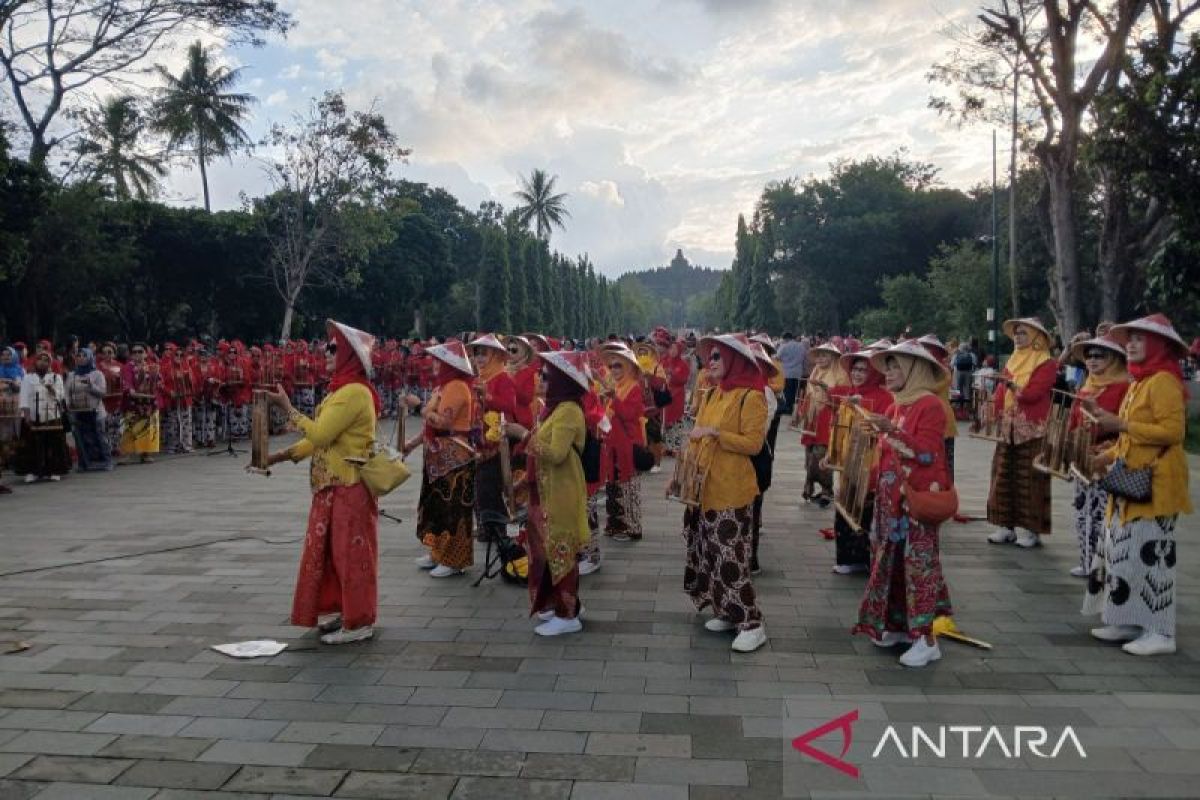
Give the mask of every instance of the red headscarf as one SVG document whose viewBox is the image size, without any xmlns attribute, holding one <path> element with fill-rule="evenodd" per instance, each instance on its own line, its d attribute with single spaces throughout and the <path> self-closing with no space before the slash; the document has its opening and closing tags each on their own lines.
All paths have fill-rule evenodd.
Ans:
<svg viewBox="0 0 1200 800">
<path fill-rule="evenodd" d="M 1140 381 L 1150 377 L 1159 372 L 1167 372 L 1174 376 L 1182 384 L 1184 380 L 1178 357 L 1171 342 L 1162 336 L 1144 330 L 1138 332 L 1142 334 L 1144 339 L 1145 357 L 1142 361 L 1135 363 L 1131 361 L 1127 364 L 1129 372 L 1135 381 Z"/>
<path fill-rule="evenodd" d="M 718 348 L 725 366 L 725 372 L 720 383 L 721 390 L 727 392 L 735 388 L 748 388 L 760 391 L 764 390 L 766 386 L 766 380 L 756 361 L 749 359 L 726 345 L 717 342 L 713 345 Z"/>
<path fill-rule="evenodd" d="M 336 343 L 336 348 L 334 369 L 328 387 L 328 392 L 331 394 L 344 386 L 355 383 L 365 386 L 370 392 L 377 417 L 381 413 L 382 407 L 380 398 L 370 380 L 365 368 L 353 347 L 338 327 L 329 325 L 330 339 Z"/>
<path fill-rule="evenodd" d="M 471 381 L 473 376 L 454 367 L 448 363 L 440 359 L 434 358 L 434 362 L 435 368 L 433 382 L 435 388 L 440 388 L 451 382 L 456 380 Z"/>
</svg>

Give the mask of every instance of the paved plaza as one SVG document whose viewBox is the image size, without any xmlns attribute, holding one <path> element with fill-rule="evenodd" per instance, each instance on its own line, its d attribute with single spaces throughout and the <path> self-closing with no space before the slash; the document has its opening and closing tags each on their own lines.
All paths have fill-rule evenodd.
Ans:
<svg viewBox="0 0 1200 800">
<path fill-rule="evenodd" d="M 780 725 L 785 697 L 980 696 L 1015 693 L 1080 713 L 1114 708 L 1109 693 L 1176 693 L 1171 709 L 1124 713 L 1106 723 L 1121 734 L 1074 774 L 1043 784 L 1032 765 L 988 765 L 945 780 L 897 771 L 896 795 L 1033 795 L 1136 794 L 1139 774 L 1165 773 L 1184 797 L 1200 771 L 1200 575 L 1195 516 L 1180 524 L 1180 653 L 1142 660 L 1092 641 L 1079 609 L 1084 583 L 1067 575 L 1078 557 L 1064 484 L 1055 482 L 1055 535 L 1038 551 L 987 545 L 983 523 L 944 526 L 942 552 L 960 629 L 995 644 L 991 652 L 943 641 L 941 662 L 911 672 L 863 638 L 848 635 L 865 579 L 832 575 L 833 545 L 817 536 L 833 513 L 799 505 L 803 455 L 793 433 L 781 432 L 774 486 L 766 503 L 760 596 L 771 643 L 752 655 L 731 653 L 728 634 L 708 634 L 682 591 L 681 506 L 661 499 L 666 475 L 648 477 L 643 488 L 647 535 L 640 543 L 604 543 L 603 569 L 581 580 L 586 629 L 580 635 L 542 640 L 531 632 L 525 590 L 495 580 L 472 589 L 472 577 L 434 581 L 411 564 L 420 549 L 413 535 L 417 477 L 382 503 L 404 523 L 380 520 L 380 617 L 374 641 L 332 649 L 286 624 L 308 501 L 306 468 L 283 464 L 270 478 L 244 475 L 244 458 L 185 456 L 27 487 L 0 499 L 0 653 L 22 640 L 29 649 L 0 655 L 0 798 L 251 798 L 309 796 L 384 798 L 728 799 L 781 797 L 788 750 Z M 959 439 L 960 491 L 966 513 L 983 514 L 990 452 L 985 443 Z M 214 652 L 210 645 L 259 638 L 286 640 L 289 648 L 274 658 L 239 661 Z M 1153 727 L 1129 728 L 1145 718 L 1172 721 L 1171 749 L 1157 747 Z M 1193 457 L 1192 494 L 1200 508 L 1198 463 Z M 814 782 L 811 796 L 836 796 Z"/>
</svg>

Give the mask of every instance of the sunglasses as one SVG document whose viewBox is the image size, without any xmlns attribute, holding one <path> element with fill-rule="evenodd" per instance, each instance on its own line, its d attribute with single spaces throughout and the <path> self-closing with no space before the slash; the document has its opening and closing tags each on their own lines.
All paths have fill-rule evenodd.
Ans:
<svg viewBox="0 0 1200 800">
<path fill-rule="evenodd" d="M 624 370 L 624 364 L 617 362 L 613 362 L 607 365 L 610 370 Z"/>
<path fill-rule="evenodd" d="M 337 351 L 337 345 L 335 342 L 331 342 L 326 345 L 325 350 L 326 354 L 335 354 Z"/>
<path fill-rule="evenodd" d="M 714 350 L 710 354 L 708 358 L 709 362 L 719 362 L 721 359 L 720 351 Z"/>
<path fill-rule="evenodd" d="M 1095 350 L 1089 350 L 1085 352 L 1085 360 L 1097 360 L 1106 358 L 1108 354 L 1106 351 L 1097 349 Z"/>
<path fill-rule="evenodd" d="M 519 355 L 521 351 L 519 347 L 509 347 L 508 352 L 512 355 Z"/>
</svg>

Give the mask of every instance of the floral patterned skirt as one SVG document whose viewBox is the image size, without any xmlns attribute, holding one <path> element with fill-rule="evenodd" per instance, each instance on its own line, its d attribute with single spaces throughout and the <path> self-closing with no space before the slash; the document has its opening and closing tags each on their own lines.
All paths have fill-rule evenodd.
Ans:
<svg viewBox="0 0 1200 800">
<path fill-rule="evenodd" d="M 529 562 L 528 585 L 532 613 L 553 609 L 559 618 L 573 618 L 577 616 L 580 605 L 578 590 L 580 577 L 575 552 L 557 553 L 548 552 L 548 548 L 555 548 L 555 543 L 545 530 L 547 519 L 540 507 L 534 505 L 529 508 L 529 523 L 526 543 Z M 555 557 L 561 561 L 570 561 L 572 566 L 555 582 L 550 560 Z"/>
<path fill-rule="evenodd" d="M 338 612 L 342 613 L 344 629 L 354 629 L 375 623 L 377 610 L 378 534 L 378 512 L 376 500 L 361 482 L 350 486 L 331 486 L 320 490 L 313 495 L 291 612 L 291 624 L 308 627 L 316 626 L 318 616 Z"/>
<path fill-rule="evenodd" d="M 703 511 L 698 507 L 690 507 L 684 512 L 683 535 L 686 545 L 684 588 L 699 611 L 711 606 L 715 617 L 735 624 L 740 631 L 759 627 L 763 620 L 751 579 L 752 521 L 751 504 L 739 508 Z"/>
<path fill-rule="evenodd" d="M 877 640 L 886 632 L 906 633 L 913 637 L 930 635 L 935 617 L 950 616 L 952 612 L 948 588 L 940 565 L 938 527 L 921 524 L 908 517 L 892 517 L 884 513 L 877 513 L 875 523 L 877 541 L 873 553 L 873 564 L 859 609 L 858 622 L 853 629 L 854 633 L 864 633 Z"/>
</svg>

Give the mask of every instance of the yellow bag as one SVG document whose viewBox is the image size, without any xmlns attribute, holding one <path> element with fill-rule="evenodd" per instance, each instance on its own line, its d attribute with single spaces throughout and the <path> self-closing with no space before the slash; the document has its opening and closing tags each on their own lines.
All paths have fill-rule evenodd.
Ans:
<svg viewBox="0 0 1200 800">
<path fill-rule="evenodd" d="M 360 478 L 374 497 L 380 497 L 389 493 L 409 478 L 412 473 L 403 461 L 401 453 L 390 447 L 384 447 L 375 451 L 360 468 Z"/>
</svg>

